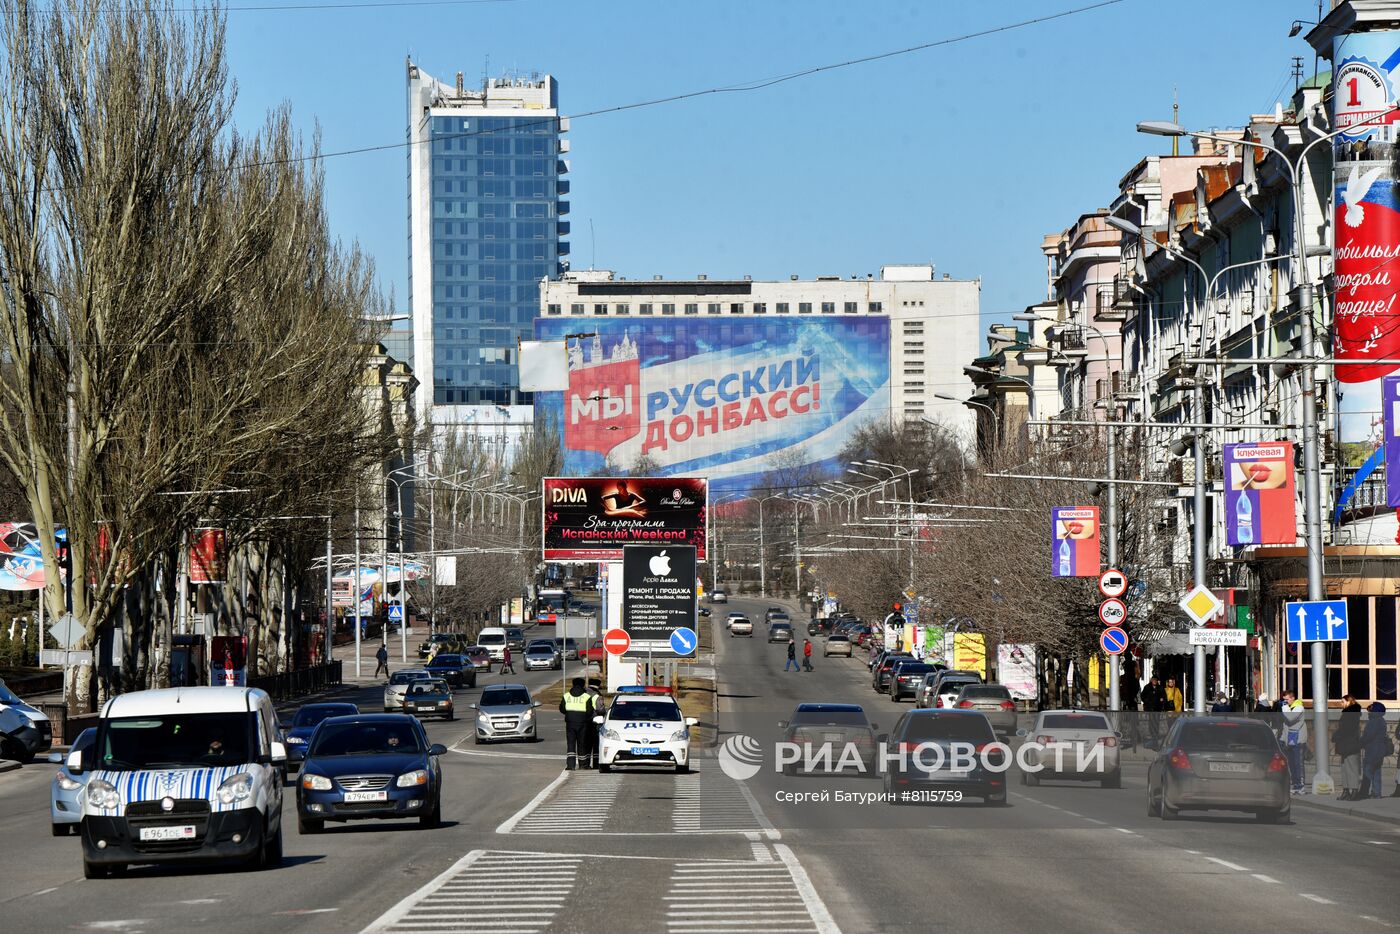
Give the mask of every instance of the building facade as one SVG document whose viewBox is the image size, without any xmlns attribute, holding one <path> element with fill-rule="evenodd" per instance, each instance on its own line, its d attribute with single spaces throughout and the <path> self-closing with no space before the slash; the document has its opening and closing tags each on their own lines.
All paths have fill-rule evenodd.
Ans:
<svg viewBox="0 0 1400 934">
<path fill-rule="evenodd" d="M 538 281 L 558 276 L 563 267 L 567 182 L 566 142 L 567 119 L 558 117 L 557 84 L 551 76 L 489 78 L 477 89 L 467 89 L 459 72 L 454 85 L 439 81 L 410 61 L 407 66 L 410 296 L 414 370 L 420 382 L 415 396 L 420 423 L 436 426 L 489 424 L 500 428 L 529 422 L 529 401 L 518 389 L 517 341 L 529 334 L 538 308 Z"/>
</svg>

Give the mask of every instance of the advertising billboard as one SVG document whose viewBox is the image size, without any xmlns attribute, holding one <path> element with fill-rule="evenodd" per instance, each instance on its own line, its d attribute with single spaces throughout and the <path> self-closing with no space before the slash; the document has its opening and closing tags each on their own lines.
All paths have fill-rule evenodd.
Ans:
<svg viewBox="0 0 1400 934">
<path fill-rule="evenodd" d="M 632 544 L 664 544 L 693 546 L 700 560 L 705 560 L 708 484 L 705 478 L 686 477 L 648 478 L 576 478 L 546 478 L 543 483 L 543 560 L 548 561 L 622 561 L 624 546 Z"/>
<path fill-rule="evenodd" d="M 1068 577 L 1097 577 L 1100 573 L 1100 544 L 1099 507 L 1054 507 L 1052 511 L 1052 576 L 1057 578 Z"/>
<path fill-rule="evenodd" d="M 1036 647 L 1030 644 L 999 643 L 997 647 L 997 680 L 1008 688 L 1014 700 L 1035 700 L 1038 695 L 1038 687 Z"/>
<path fill-rule="evenodd" d="M 708 476 L 716 489 L 744 491 L 761 484 L 774 468 L 824 464 L 837 473 L 841 450 L 863 423 L 890 418 L 889 321 L 884 317 L 746 318 L 730 320 L 721 317 L 609 318 L 542 318 L 535 321 L 536 338 L 565 342 L 568 390 L 535 393 L 536 411 L 560 431 L 566 471 L 582 475 L 625 469 L 651 473 Z M 585 327 L 587 335 L 565 339 Z"/>
<path fill-rule="evenodd" d="M 1390 110 L 1397 97 L 1396 69 L 1400 62 L 1400 30 L 1343 34 L 1334 39 L 1332 101 L 1334 126 L 1343 131 L 1334 140 L 1334 198 L 1333 239 L 1335 287 L 1334 355 L 1338 360 L 1362 361 L 1400 358 L 1400 273 L 1393 264 L 1400 256 L 1400 206 L 1397 202 L 1394 167 L 1397 112 Z M 1348 363 L 1334 367 L 1339 386 L 1340 442 L 1346 467 L 1366 471 L 1382 440 L 1375 436 L 1381 404 L 1381 377 L 1397 369 L 1395 364 Z"/>
<path fill-rule="evenodd" d="M 226 577 L 227 565 L 227 554 L 224 530 L 217 528 L 201 528 L 195 530 L 191 537 L 188 556 L 188 579 L 191 584 L 204 584 L 223 583 Z"/>
<path fill-rule="evenodd" d="M 1224 460 L 1227 486 L 1225 518 L 1229 545 L 1239 547 L 1257 544 L 1293 544 L 1297 537 L 1295 479 L 1292 441 L 1275 442 L 1224 444 Z"/>
<path fill-rule="evenodd" d="M 1386 376 L 1383 381 L 1383 405 L 1384 461 L 1386 465 L 1386 477 L 1387 505 L 1393 508 L 1400 508 L 1400 375 Z"/>
<path fill-rule="evenodd" d="M 632 640 L 627 655 L 692 655 L 696 646 L 692 639 L 687 651 L 676 651 L 674 635 L 678 630 L 697 631 L 696 549 L 686 546 L 629 545 L 624 549 L 623 574 L 622 627 Z"/>
<path fill-rule="evenodd" d="M 210 661 L 211 667 L 210 686 L 246 687 L 247 636 L 214 636 L 211 640 L 211 652 Z"/>
</svg>

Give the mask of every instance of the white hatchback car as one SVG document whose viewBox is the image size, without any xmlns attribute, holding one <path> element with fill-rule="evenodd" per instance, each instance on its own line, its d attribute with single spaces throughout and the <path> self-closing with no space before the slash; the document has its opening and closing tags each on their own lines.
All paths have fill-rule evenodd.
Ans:
<svg viewBox="0 0 1400 934">
<path fill-rule="evenodd" d="M 1115 732 L 1106 716 L 1102 712 L 1063 709 L 1040 711 L 1030 730 L 1018 730 L 1016 734 L 1035 744 L 1032 750 L 1024 751 L 1021 761 L 1031 766 L 1040 765 L 1039 771 L 1022 770 L 1022 784 L 1037 785 L 1044 779 L 1062 779 L 1100 781 L 1104 788 L 1121 788 L 1121 775 L 1119 761 L 1119 733 Z"/>
<path fill-rule="evenodd" d="M 384 687 L 383 705 L 385 712 L 402 712 L 405 698 L 410 684 L 415 681 L 431 679 L 432 675 L 424 669 L 403 669 L 394 673 Z"/>
<path fill-rule="evenodd" d="M 594 721 L 599 727 L 598 753 L 599 771 L 606 773 L 616 766 L 670 766 L 680 773 L 689 771 L 690 727 L 697 724 L 696 718 L 686 718 L 668 688 L 621 688 L 605 716 L 595 716 Z"/>
</svg>

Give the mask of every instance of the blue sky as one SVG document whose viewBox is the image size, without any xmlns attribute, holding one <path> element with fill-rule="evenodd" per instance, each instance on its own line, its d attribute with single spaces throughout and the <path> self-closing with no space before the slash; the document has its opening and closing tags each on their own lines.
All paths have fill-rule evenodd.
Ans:
<svg viewBox="0 0 1400 934">
<path fill-rule="evenodd" d="M 1003 320 L 1045 294 L 1040 238 L 1111 200 L 1118 178 L 1146 153 L 1167 151 L 1170 142 L 1137 135 L 1136 120 L 1169 118 L 1174 86 L 1180 97 L 1183 122 L 1197 128 L 1237 125 L 1291 93 L 1290 56 L 1303 56 L 1310 76 L 1314 57 L 1302 37 L 1286 38 L 1291 19 L 1316 19 L 1316 0 L 1126 0 L 1118 5 L 1008 32 L 809 77 L 770 88 L 574 120 L 570 134 L 573 267 L 596 265 L 632 277 L 864 275 L 887 262 L 929 262 L 958 278 L 982 277 L 984 320 Z M 923 43 L 1086 5 L 1093 0 L 863 0 L 708 0 L 704 2 L 519 0 L 456 6 L 229 12 L 229 61 L 240 91 L 235 120 L 248 129 L 285 99 L 307 131 L 319 124 L 324 152 L 403 141 L 405 130 L 405 56 L 447 81 L 462 70 L 469 86 L 506 70 L 550 72 L 559 80 L 562 112 L 570 114 L 761 78 Z M 325 165 L 332 223 L 338 237 L 358 240 L 376 260 L 383 286 L 406 303 L 406 161 L 402 148 L 329 159 Z"/>
</svg>

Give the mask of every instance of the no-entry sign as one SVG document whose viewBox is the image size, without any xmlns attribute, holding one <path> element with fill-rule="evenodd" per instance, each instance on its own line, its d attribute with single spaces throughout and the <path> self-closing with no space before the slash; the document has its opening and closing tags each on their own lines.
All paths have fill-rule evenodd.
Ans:
<svg viewBox="0 0 1400 934">
<path fill-rule="evenodd" d="M 604 648 L 610 655 L 620 656 L 627 651 L 631 643 L 631 638 L 625 630 L 618 628 L 614 628 L 606 631 L 603 638 Z"/>
</svg>

